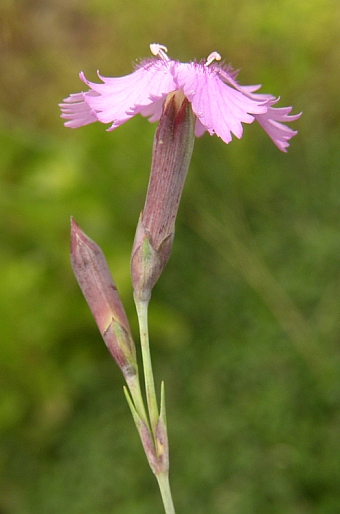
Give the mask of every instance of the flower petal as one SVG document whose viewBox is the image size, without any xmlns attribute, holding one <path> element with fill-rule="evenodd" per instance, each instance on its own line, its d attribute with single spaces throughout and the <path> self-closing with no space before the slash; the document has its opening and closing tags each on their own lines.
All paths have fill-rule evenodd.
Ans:
<svg viewBox="0 0 340 514">
<path fill-rule="evenodd" d="M 166 97 L 168 93 L 176 89 L 176 86 L 173 78 L 171 61 L 163 61 L 151 59 L 147 61 L 131 74 L 123 77 L 113 78 L 108 78 L 99 76 L 104 84 L 98 84 L 88 81 L 82 73 L 81 78 L 97 95 L 95 96 L 85 93 L 85 100 L 91 110 L 95 111 L 98 120 L 104 123 L 113 123 L 109 130 L 112 130 L 142 111 L 149 112 L 144 109 L 158 100 Z M 150 115 L 154 114 L 153 110 Z"/>
<path fill-rule="evenodd" d="M 254 94 L 250 86 L 241 86 L 237 85 L 238 90 L 244 93 L 245 95 L 254 100 L 266 100 L 267 112 L 255 115 L 256 120 L 267 133 L 274 143 L 281 151 L 286 152 L 286 149 L 289 145 L 288 141 L 297 134 L 297 132 L 282 124 L 285 123 L 295 121 L 300 118 L 301 114 L 288 116 L 292 109 L 292 107 L 273 108 L 273 105 L 279 102 L 280 97 L 277 98 L 269 94 Z"/>
<path fill-rule="evenodd" d="M 61 117 L 67 120 L 70 120 L 65 123 L 66 127 L 74 128 L 78 128 L 94 122 L 98 120 L 93 112 L 84 99 L 84 93 L 79 93 L 73 94 L 63 100 L 64 103 L 59 104 L 62 112 Z"/>
<path fill-rule="evenodd" d="M 195 130 L 195 135 L 196 137 L 200 137 L 206 132 L 206 128 L 197 117 L 196 121 Z"/>
<path fill-rule="evenodd" d="M 277 147 L 283 152 L 287 152 L 286 148 L 289 146 L 289 140 L 298 133 L 280 122 L 289 122 L 297 120 L 300 117 L 302 113 L 288 116 L 292 109 L 292 107 L 275 108 L 269 107 L 266 113 L 257 115 L 255 117 L 258 122 L 267 133 Z"/>
<path fill-rule="evenodd" d="M 242 123 L 252 123 L 255 114 L 265 113 L 267 109 L 264 105 L 264 101 L 257 101 L 247 97 L 240 92 L 230 87 L 222 81 L 217 71 L 215 66 L 207 67 L 201 64 L 193 63 L 177 63 L 176 70 L 176 78 L 179 86 L 192 104 L 193 110 L 200 122 L 210 134 L 216 133 L 224 142 L 229 143 L 232 138 L 231 134 L 234 134 L 238 139 L 243 135 Z M 197 129 L 200 135 L 202 132 L 202 128 L 198 124 Z"/>
<path fill-rule="evenodd" d="M 159 98 L 161 99 L 155 101 L 151 104 L 142 109 L 140 112 L 141 115 L 148 118 L 150 122 L 154 122 L 159 121 L 163 111 L 164 99 L 165 98 Z"/>
</svg>

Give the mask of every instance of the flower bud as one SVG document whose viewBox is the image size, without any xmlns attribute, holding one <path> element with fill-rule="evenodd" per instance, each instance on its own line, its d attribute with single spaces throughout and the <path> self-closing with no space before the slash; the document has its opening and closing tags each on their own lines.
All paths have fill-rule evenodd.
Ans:
<svg viewBox="0 0 340 514">
<path fill-rule="evenodd" d="M 137 374 L 137 368 L 135 347 L 126 314 L 110 272 L 104 255 L 100 247 L 85 234 L 71 218 L 71 262 L 74 273 L 85 298 L 91 310 L 101 334 L 110 352 L 123 373 L 126 380 L 130 381 L 132 376 Z"/>
<path fill-rule="evenodd" d="M 152 289 L 162 272 L 169 258 L 174 237 L 175 223 L 182 192 L 194 145 L 194 117 L 191 105 L 180 90 L 170 94 L 165 102 L 162 115 L 155 135 L 151 171 L 145 205 L 140 217 L 132 250 L 131 269 L 135 298 L 143 300 L 149 300 Z"/>
</svg>

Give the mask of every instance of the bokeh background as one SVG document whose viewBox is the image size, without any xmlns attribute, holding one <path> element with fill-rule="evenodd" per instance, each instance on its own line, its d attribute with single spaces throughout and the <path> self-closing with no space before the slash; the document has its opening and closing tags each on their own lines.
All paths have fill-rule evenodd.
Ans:
<svg viewBox="0 0 340 514">
<path fill-rule="evenodd" d="M 165 379 L 171 452 L 171 482 L 178 513 L 213 514 L 336 514 L 340 512 L 340 209 L 340 4 L 338 0 L 157 0 L 2 0 L 0 4 L 0 326 L 1 338 L 0 351 L 0 514 L 145 514 L 163 512 L 156 482 L 148 467 L 122 391 L 123 379 L 102 341 L 69 267 L 69 222 L 70 214 L 105 251 L 138 343 L 138 333 L 129 273 L 129 258 L 136 225 L 146 192 L 155 125 L 138 116 L 110 134 L 101 123 L 76 130 L 64 129 L 57 103 L 70 94 L 83 89 L 77 73 L 82 69 L 90 80 L 95 80 L 97 68 L 105 76 L 130 74 L 134 60 L 150 55 L 150 42 L 167 44 L 170 56 L 183 61 L 205 57 L 215 50 L 240 70 L 240 84 L 263 84 L 261 91 L 281 96 L 281 106 L 291 105 L 304 115 L 293 126 L 299 130 L 287 154 L 281 154 L 258 125 L 245 126 L 243 138 L 228 145 L 208 134 L 197 140 L 176 226 L 176 239 L 169 264 L 153 293 L 150 311 L 151 342 L 157 387 Z"/>
</svg>

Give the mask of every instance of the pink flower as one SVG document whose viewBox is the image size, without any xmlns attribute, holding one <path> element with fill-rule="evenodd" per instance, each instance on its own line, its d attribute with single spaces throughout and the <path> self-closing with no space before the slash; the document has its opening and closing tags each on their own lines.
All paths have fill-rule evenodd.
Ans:
<svg viewBox="0 0 340 514">
<path fill-rule="evenodd" d="M 262 86 L 240 86 L 236 80 L 237 73 L 229 66 L 214 62 L 222 59 L 217 52 L 213 52 L 206 61 L 185 63 L 173 60 L 168 57 L 166 47 L 154 43 L 150 47 L 155 57 L 144 60 L 137 66 L 134 72 L 126 76 L 115 78 L 106 78 L 98 74 L 103 84 L 89 82 L 81 71 L 80 78 L 90 88 L 88 92 L 69 95 L 60 106 L 62 111 L 62 118 L 67 119 L 65 126 L 75 128 L 97 121 L 113 124 L 108 130 L 113 130 L 135 115 L 140 113 L 152 122 L 159 121 L 164 102 L 169 93 L 181 90 L 190 102 L 196 118 L 195 127 L 195 135 L 199 138 L 206 130 L 211 135 L 215 133 L 226 143 L 230 142 L 233 134 L 238 138 L 242 137 L 243 128 L 241 123 L 251 123 L 256 119 L 278 148 L 285 152 L 290 140 L 297 132 L 282 123 L 298 120 L 301 114 L 289 115 L 293 107 L 273 108 L 280 99 L 268 94 L 258 94 L 254 93 Z"/>
</svg>

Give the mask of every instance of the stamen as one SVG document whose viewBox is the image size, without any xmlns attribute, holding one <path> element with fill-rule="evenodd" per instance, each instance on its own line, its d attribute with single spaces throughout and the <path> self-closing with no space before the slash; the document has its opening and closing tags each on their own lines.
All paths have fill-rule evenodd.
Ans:
<svg viewBox="0 0 340 514">
<path fill-rule="evenodd" d="M 160 57 L 162 59 L 167 61 L 170 60 L 170 59 L 167 54 L 168 50 L 166 46 L 154 43 L 155 44 L 150 44 L 150 49 L 153 55 Z"/>
<path fill-rule="evenodd" d="M 206 67 L 208 67 L 214 60 L 219 61 L 221 60 L 221 56 L 217 51 L 213 52 L 209 55 L 205 64 Z"/>
</svg>

